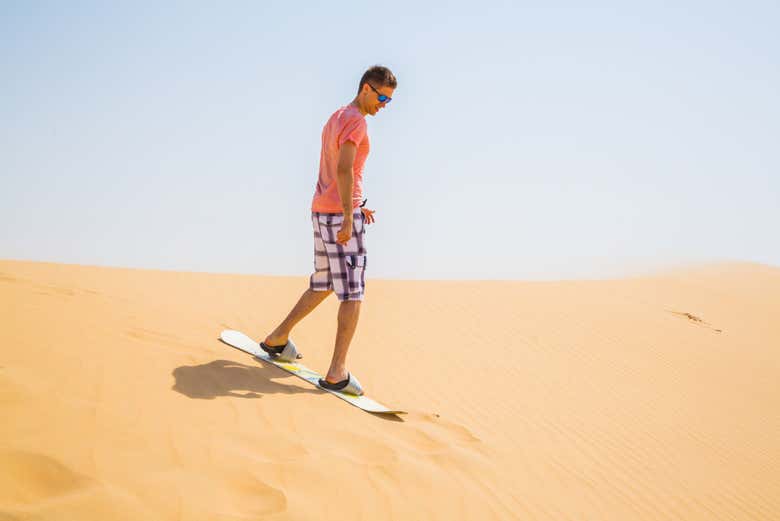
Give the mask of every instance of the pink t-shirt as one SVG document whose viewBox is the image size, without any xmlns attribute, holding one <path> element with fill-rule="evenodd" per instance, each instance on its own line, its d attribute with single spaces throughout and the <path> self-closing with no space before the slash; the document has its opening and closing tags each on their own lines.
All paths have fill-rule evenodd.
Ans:
<svg viewBox="0 0 780 521">
<path fill-rule="evenodd" d="M 357 145 L 356 155 L 353 166 L 353 173 L 354 177 L 352 199 L 353 208 L 359 207 L 363 196 L 363 168 L 370 148 L 366 122 L 364 117 L 357 108 L 351 105 L 347 105 L 334 112 L 325 125 L 322 132 L 322 145 L 318 180 L 312 203 L 312 211 L 330 213 L 343 213 L 343 208 L 338 191 L 337 180 L 337 171 L 340 148 L 347 141 L 351 141 Z"/>
</svg>

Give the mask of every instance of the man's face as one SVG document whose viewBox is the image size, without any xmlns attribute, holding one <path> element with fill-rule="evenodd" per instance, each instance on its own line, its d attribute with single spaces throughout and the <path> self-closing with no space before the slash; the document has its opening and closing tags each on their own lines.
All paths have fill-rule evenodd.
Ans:
<svg viewBox="0 0 780 521">
<path fill-rule="evenodd" d="M 363 104 L 367 114 L 376 115 L 379 110 L 387 105 L 392 97 L 394 90 L 393 88 L 385 86 L 376 86 L 366 83 L 363 87 Z M 380 96 L 386 96 L 387 100 L 382 101 L 379 100 Z"/>
</svg>

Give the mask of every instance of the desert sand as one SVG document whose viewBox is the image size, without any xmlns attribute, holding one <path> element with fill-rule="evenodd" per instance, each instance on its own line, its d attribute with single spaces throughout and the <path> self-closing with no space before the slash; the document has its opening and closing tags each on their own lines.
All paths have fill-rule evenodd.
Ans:
<svg viewBox="0 0 780 521">
<path fill-rule="evenodd" d="M 369 414 L 217 340 L 221 329 L 237 329 L 261 340 L 284 316 L 306 287 L 308 278 L 192 273 L 0 260 L 0 520 L 492 520 L 765 520 L 780 519 L 780 268 L 748 263 L 715 264 L 613 280 L 539 282 L 370 280 L 348 363 L 371 397 L 410 414 L 388 417 Z M 327 368 L 335 332 L 337 302 L 333 296 L 297 327 L 292 336 L 305 356 L 303 363 L 320 372 Z"/>
</svg>

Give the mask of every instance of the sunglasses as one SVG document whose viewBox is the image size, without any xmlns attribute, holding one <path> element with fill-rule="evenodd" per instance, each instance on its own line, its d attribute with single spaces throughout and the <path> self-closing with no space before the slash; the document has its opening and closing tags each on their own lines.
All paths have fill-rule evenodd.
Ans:
<svg viewBox="0 0 780 521">
<path fill-rule="evenodd" d="M 388 103 L 393 100 L 392 99 L 392 98 L 380 93 L 380 92 L 369 83 L 365 83 L 378 95 L 378 101 L 384 103 L 382 102 L 386 102 Z"/>
</svg>

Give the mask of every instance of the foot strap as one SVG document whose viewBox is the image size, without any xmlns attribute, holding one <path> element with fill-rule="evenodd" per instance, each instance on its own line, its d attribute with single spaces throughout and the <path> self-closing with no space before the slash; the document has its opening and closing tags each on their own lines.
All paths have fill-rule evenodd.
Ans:
<svg viewBox="0 0 780 521">
<path fill-rule="evenodd" d="M 351 394 L 359 396 L 363 394 L 363 389 L 356 377 L 354 377 L 350 372 L 347 379 L 334 383 L 329 382 L 323 378 L 318 380 L 320 387 L 328 390 L 342 392 L 342 393 Z"/>
<path fill-rule="evenodd" d="M 292 340 L 288 340 L 287 344 L 280 346 L 269 346 L 263 342 L 260 343 L 260 347 L 276 361 L 287 362 L 293 362 L 302 357 L 299 353 L 295 345 Z"/>
</svg>

